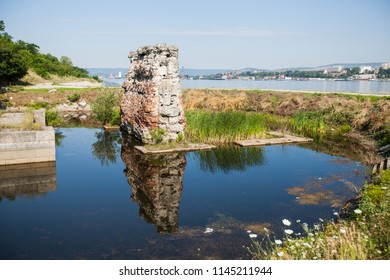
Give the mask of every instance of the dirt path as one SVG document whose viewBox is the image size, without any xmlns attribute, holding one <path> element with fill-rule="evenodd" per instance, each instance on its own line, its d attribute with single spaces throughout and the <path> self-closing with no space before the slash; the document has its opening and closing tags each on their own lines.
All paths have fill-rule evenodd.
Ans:
<svg viewBox="0 0 390 280">
<path fill-rule="evenodd" d="M 66 82 L 62 83 L 54 84 L 51 82 L 44 83 L 40 83 L 35 85 L 24 87 L 27 89 L 45 89 L 64 88 L 88 88 L 92 87 L 94 88 L 98 87 L 102 87 L 102 83 L 87 81 L 81 81 L 79 82 Z"/>
</svg>

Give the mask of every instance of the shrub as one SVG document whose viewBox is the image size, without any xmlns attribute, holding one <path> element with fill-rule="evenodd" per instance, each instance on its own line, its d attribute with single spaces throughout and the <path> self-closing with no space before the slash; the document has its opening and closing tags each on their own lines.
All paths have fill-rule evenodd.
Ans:
<svg viewBox="0 0 390 280">
<path fill-rule="evenodd" d="M 183 133 L 179 133 L 176 139 L 176 143 L 182 143 L 184 141 L 184 137 Z"/>
<path fill-rule="evenodd" d="M 120 113 L 120 109 L 119 107 L 115 107 L 113 110 L 113 112 L 112 117 L 110 121 L 110 125 L 119 126 L 120 124 L 121 118 Z"/>
<path fill-rule="evenodd" d="M 152 139 L 155 144 L 158 144 L 162 142 L 165 134 L 166 132 L 165 130 L 160 128 L 161 129 L 156 129 L 151 131 L 151 135 Z"/>
<path fill-rule="evenodd" d="M 68 95 L 67 97 L 70 102 L 76 102 L 80 99 L 80 95 L 79 93 L 75 93 L 71 95 Z"/>
<path fill-rule="evenodd" d="M 54 110 L 46 110 L 45 118 L 47 126 L 58 126 L 62 123 L 62 119 L 58 111 Z"/>
<path fill-rule="evenodd" d="M 32 108 L 36 110 L 38 109 L 45 108 L 45 109 L 49 107 L 49 103 L 45 101 L 39 101 L 35 103 L 28 103 L 24 105 L 27 107 L 28 107 Z"/>
<path fill-rule="evenodd" d="M 94 75 L 93 77 L 92 75 L 92 79 L 96 80 L 98 82 L 102 82 L 102 80 L 96 75 Z"/>
<path fill-rule="evenodd" d="M 118 106 L 118 101 L 119 101 L 116 95 L 112 93 L 106 93 L 104 92 L 99 94 L 93 102 L 92 105 L 93 116 L 104 125 L 111 121 L 114 115 L 114 107 Z"/>
</svg>

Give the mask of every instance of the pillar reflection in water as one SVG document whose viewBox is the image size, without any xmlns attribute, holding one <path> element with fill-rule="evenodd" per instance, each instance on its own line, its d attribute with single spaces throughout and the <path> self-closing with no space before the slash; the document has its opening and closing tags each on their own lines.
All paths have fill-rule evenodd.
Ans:
<svg viewBox="0 0 390 280">
<path fill-rule="evenodd" d="M 177 232 L 179 228 L 178 221 L 179 209 L 182 190 L 182 182 L 186 161 L 185 155 L 181 153 L 175 153 L 155 155 L 145 155 L 134 148 L 134 145 L 128 137 L 123 137 L 121 155 L 123 161 L 126 166 L 124 172 L 127 177 L 132 193 L 131 198 L 139 204 L 140 209 L 139 211 L 140 215 L 146 222 L 155 224 L 159 233 L 173 233 Z"/>
<path fill-rule="evenodd" d="M 42 196 L 48 192 L 56 190 L 56 166 L 55 162 L 45 162 L 41 163 L 19 164 L 12 165 L 0 166 L 0 199 L 6 198 L 9 200 L 14 200 L 20 196 L 25 196 L 29 197 Z"/>
</svg>

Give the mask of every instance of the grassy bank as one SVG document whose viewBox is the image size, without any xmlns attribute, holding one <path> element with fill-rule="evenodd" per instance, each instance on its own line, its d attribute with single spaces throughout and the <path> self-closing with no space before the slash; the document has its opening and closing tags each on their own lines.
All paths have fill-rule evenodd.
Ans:
<svg viewBox="0 0 390 280">
<path fill-rule="evenodd" d="M 386 260 L 390 259 L 390 215 L 389 211 L 390 203 L 390 170 L 386 170 L 376 179 L 374 183 L 366 185 L 358 197 L 358 204 L 353 204 L 349 211 L 347 219 L 339 219 L 335 222 L 324 223 L 320 222 L 310 229 L 303 221 L 293 221 L 283 220 L 285 227 L 285 236 L 281 239 L 277 239 L 267 234 L 262 241 L 255 241 L 252 247 L 248 248 L 254 259 L 275 259 L 298 260 L 306 259 L 343 260 L 356 260 L 379 259 Z M 288 228 L 294 223 L 299 223 L 302 228 L 301 233 L 295 232 Z M 340 214 L 334 213 L 336 217 Z"/>
<path fill-rule="evenodd" d="M 66 104 L 70 102 L 68 98 L 70 96 L 79 95 L 79 100 L 82 100 L 89 104 L 93 102 L 100 93 L 106 93 L 111 92 L 118 95 L 123 93 L 123 89 L 119 88 L 59 88 L 54 90 L 48 89 L 24 89 L 14 88 L 14 90 L 11 89 L 11 91 L 0 95 L 0 101 L 9 102 L 11 103 L 13 108 L 21 107 L 25 106 L 29 104 L 33 104 L 41 102 L 45 102 L 49 107 L 54 107 L 59 104 Z"/>
<path fill-rule="evenodd" d="M 273 117 L 268 118 L 266 126 L 272 129 L 286 129 L 292 132 L 311 137 L 320 135 L 326 137 L 336 137 L 356 132 L 376 140 L 381 147 L 390 143 L 390 97 L 332 94 L 325 94 L 271 91 L 247 90 L 221 90 L 199 89 L 185 89 L 182 94 L 185 111 L 202 110 L 212 112 L 230 112 L 234 111 L 266 114 Z"/>
</svg>

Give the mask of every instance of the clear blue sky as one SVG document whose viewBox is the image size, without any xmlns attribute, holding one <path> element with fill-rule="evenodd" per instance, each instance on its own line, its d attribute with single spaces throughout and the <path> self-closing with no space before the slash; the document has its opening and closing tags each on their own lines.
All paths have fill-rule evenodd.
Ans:
<svg viewBox="0 0 390 280">
<path fill-rule="evenodd" d="M 173 0 L 157 1 L 108 0 L 104 1 L 76 0 L 55 1 L 51 0 L 0 0 L 0 19 L 4 20 L 7 32 L 15 38 L 39 45 L 44 53 L 48 52 L 58 57 L 65 55 L 71 58 L 75 65 L 82 67 L 129 67 L 129 61 L 127 57 L 129 51 L 145 45 L 164 43 L 178 46 L 180 50 L 180 65 L 186 68 L 221 69 L 235 69 L 249 67 L 272 69 L 285 67 L 316 66 L 334 63 L 375 62 L 390 61 L 390 0 L 325 0 L 321 1 L 307 0 L 272 0 L 198 1 Z"/>
</svg>

